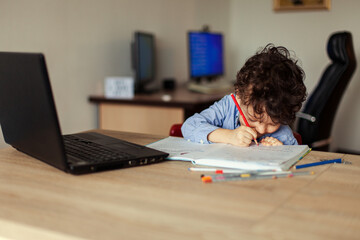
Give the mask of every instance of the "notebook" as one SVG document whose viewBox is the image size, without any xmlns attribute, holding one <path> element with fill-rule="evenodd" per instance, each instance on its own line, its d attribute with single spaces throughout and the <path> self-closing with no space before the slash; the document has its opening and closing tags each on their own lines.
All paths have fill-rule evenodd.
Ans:
<svg viewBox="0 0 360 240">
<path fill-rule="evenodd" d="M 283 171 L 287 170 L 292 166 L 311 150 L 307 145 L 293 145 L 271 146 L 265 146 L 253 144 L 248 147 L 240 147 L 227 144 L 218 143 L 210 144 L 204 144 L 194 143 L 178 137 L 168 137 L 159 141 L 152 143 L 147 146 L 169 153 L 168 160 L 176 160 L 191 161 L 193 164 L 207 166 L 223 168 L 229 168 L 247 170 L 270 170 Z"/>
<path fill-rule="evenodd" d="M 138 166 L 158 162 L 164 160 L 168 154 L 148 147 L 139 145 L 93 132 L 79 133 L 62 136 L 51 88 L 44 55 L 40 53 L 18 53 L 0 52 L 0 122 L 5 142 L 11 145 L 18 150 L 36 158 L 59 169 L 69 173 L 78 174 L 128 167 Z"/>
</svg>

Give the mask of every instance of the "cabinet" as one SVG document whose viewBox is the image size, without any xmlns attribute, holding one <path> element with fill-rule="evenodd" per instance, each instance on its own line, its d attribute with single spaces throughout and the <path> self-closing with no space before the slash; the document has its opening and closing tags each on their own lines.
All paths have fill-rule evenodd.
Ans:
<svg viewBox="0 0 360 240">
<path fill-rule="evenodd" d="M 161 91 L 150 94 L 136 94 L 133 99 L 108 99 L 103 96 L 90 96 L 88 100 L 92 103 L 97 104 L 98 108 L 98 121 L 100 129 L 147 133 L 147 134 L 168 135 L 172 125 L 176 123 L 181 123 L 194 114 L 194 113 L 199 112 L 208 107 L 221 98 L 230 92 L 226 92 L 219 94 L 206 94 L 191 92 L 185 87 L 180 87 L 173 91 Z"/>
</svg>

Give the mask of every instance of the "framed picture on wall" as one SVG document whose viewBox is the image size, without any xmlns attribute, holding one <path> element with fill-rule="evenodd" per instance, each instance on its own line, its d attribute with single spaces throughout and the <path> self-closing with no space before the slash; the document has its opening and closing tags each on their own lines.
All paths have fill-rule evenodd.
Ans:
<svg viewBox="0 0 360 240">
<path fill-rule="evenodd" d="M 273 7 L 274 11 L 280 11 L 299 10 L 330 10 L 331 6 L 331 0 L 273 0 Z"/>
</svg>

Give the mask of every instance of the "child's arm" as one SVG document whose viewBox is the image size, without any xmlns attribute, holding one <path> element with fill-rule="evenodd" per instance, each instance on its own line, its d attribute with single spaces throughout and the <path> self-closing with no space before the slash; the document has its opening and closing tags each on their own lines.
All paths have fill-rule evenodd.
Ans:
<svg viewBox="0 0 360 240">
<path fill-rule="evenodd" d="M 245 126 L 241 126 L 233 130 L 220 128 L 219 128 L 215 130 L 208 135 L 208 140 L 212 142 L 221 143 L 226 143 L 238 146 L 242 146 L 245 147 L 249 146 L 254 138 L 256 139 L 257 135 L 256 131 L 253 129 Z"/>
<path fill-rule="evenodd" d="M 199 113 L 197 113 L 187 119 L 183 124 L 181 129 L 184 138 L 190 141 L 207 144 L 212 142 L 208 138 L 208 134 L 219 128 L 232 128 L 229 126 L 234 126 L 234 120 L 235 118 L 234 113 L 235 109 L 234 107 L 230 108 L 231 100 L 232 102 L 231 96 L 227 95 L 219 101 L 214 103 L 213 105 Z"/>
<path fill-rule="evenodd" d="M 222 99 L 200 113 L 197 113 L 186 120 L 182 126 L 182 133 L 185 139 L 200 143 L 208 143 L 217 142 L 228 143 L 240 146 L 249 146 L 253 138 L 257 136 L 255 130 L 245 126 L 241 126 L 235 129 L 234 128 L 238 119 L 237 114 L 237 110 L 229 94 Z"/>
</svg>

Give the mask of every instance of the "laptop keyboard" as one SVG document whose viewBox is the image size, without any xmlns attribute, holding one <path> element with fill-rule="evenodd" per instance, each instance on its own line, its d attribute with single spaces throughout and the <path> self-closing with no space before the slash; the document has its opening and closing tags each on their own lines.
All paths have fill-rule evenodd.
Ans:
<svg viewBox="0 0 360 240">
<path fill-rule="evenodd" d="M 132 155 L 124 152 L 115 151 L 115 152 L 96 143 L 82 139 L 69 135 L 63 136 L 65 147 L 66 154 L 82 159 L 84 161 L 94 163 L 106 162 L 122 160 L 127 160 L 133 157 Z"/>
</svg>

